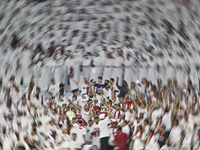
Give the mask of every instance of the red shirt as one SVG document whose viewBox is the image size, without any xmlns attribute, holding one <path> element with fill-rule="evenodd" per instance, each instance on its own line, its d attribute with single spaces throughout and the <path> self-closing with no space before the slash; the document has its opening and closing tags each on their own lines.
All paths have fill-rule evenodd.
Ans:
<svg viewBox="0 0 200 150">
<path fill-rule="evenodd" d="M 116 135 L 115 136 L 114 142 L 116 142 L 118 150 L 122 148 L 125 148 L 123 149 L 127 150 L 126 142 L 128 139 L 128 138 L 127 134 L 123 133 L 121 132 L 123 131 L 118 131 Z"/>
</svg>

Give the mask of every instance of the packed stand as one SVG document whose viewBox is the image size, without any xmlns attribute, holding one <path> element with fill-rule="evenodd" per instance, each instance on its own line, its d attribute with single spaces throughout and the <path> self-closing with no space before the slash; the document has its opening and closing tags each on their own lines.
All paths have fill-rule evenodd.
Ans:
<svg viewBox="0 0 200 150">
<path fill-rule="evenodd" d="M 1 118 L 0 129 L 0 149 L 7 150 L 15 149 L 20 150 L 28 149 L 61 150 L 94 149 L 111 150 L 115 149 L 122 150 L 128 149 L 133 150 L 178 150 L 199 149 L 200 124 L 199 115 L 199 86 L 200 52 L 198 48 L 200 39 L 198 18 L 199 14 L 198 6 L 200 2 L 183 0 L 174 1 L 152 0 L 126 1 L 108 0 L 90 1 L 86 0 L 80 1 L 50 0 L 41 3 L 24 0 L 6 0 L 1 2 L 0 8 L 2 12 L 0 19 L 1 39 L 0 50 L 0 76 L 2 80 L 2 89 L 0 95 L 0 112 Z M 25 78 L 31 76 L 31 81 L 26 85 Z M 5 82 L 5 77 L 9 77 L 9 81 Z"/>
</svg>

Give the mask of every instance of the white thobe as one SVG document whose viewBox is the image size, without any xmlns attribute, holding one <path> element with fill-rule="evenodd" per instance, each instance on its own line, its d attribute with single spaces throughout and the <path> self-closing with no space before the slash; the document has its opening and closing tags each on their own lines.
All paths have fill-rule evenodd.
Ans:
<svg viewBox="0 0 200 150">
<path fill-rule="evenodd" d="M 126 59 L 125 58 L 124 65 L 124 79 L 127 83 L 130 88 L 131 82 L 135 80 L 134 70 L 133 59 L 131 58 L 128 59 L 130 60 Z"/>
</svg>

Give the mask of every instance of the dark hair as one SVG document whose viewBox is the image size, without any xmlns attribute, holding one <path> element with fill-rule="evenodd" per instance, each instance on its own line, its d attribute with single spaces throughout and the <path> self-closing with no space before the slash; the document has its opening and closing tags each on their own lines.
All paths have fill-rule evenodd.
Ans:
<svg viewBox="0 0 200 150">
<path fill-rule="evenodd" d="M 36 99 L 39 99 L 39 94 L 37 92 L 35 95 Z"/>
<path fill-rule="evenodd" d="M 37 124 L 42 125 L 42 122 L 40 121 L 37 122 L 39 123 Z"/>
<path fill-rule="evenodd" d="M 164 125 L 160 126 L 163 127 L 165 130 L 166 128 L 166 126 Z"/>
<path fill-rule="evenodd" d="M 118 128 L 118 131 L 121 131 L 122 129 L 122 127 L 120 125 Z"/>
<path fill-rule="evenodd" d="M 72 99 L 74 96 L 77 100 L 77 96 L 75 95 L 73 95 Z"/>
<path fill-rule="evenodd" d="M 149 129 L 150 133 L 154 133 L 154 130 L 150 129 L 150 131 Z"/>
<path fill-rule="evenodd" d="M 90 119 L 88 122 L 92 122 L 93 120 Z"/>
<path fill-rule="evenodd" d="M 18 147 L 17 145 L 17 149 L 22 150 L 26 150 L 26 149 L 23 145 L 19 145 Z"/>
<path fill-rule="evenodd" d="M 97 78 L 102 80 L 102 77 L 99 77 Z"/>
<path fill-rule="evenodd" d="M 40 90 L 42 89 L 38 86 L 37 85 L 36 90 Z"/>
<path fill-rule="evenodd" d="M 123 122 L 126 124 L 128 124 L 128 121 L 126 120 Z"/>
<path fill-rule="evenodd" d="M 143 120 L 147 122 L 147 124 L 149 124 L 149 120 L 147 119 Z"/>
<path fill-rule="evenodd" d="M 77 136 L 76 133 L 73 133 L 71 134 Z"/>
<path fill-rule="evenodd" d="M 95 117 L 94 120 L 97 119 L 99 119 L 99 117 Z"/>
<path fill-rule="evenodd" d="M 114 78 L 110 78 L 110 80 L 114 82 L 115 81 Z"/>
<path fill-rule="evenodd" d="M 63 125 L 59 123 L 58 124 L 58 125 L 61 129 Z"/>
</svg>

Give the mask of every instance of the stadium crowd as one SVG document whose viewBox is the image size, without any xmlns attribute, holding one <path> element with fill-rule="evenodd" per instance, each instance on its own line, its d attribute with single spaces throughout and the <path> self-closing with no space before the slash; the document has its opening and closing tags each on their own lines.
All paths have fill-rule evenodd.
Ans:
<svg viewBox="0 0 200 150">
<path fill-rule="evenodd" d="M 196 150 L 200 149 L 199 141 L 200 135 L 200 120 L 199 114 L 200 110 L 199 99 L 200 78 L 199 74 L 200 68 L 200 52 L 199 48 L 200 40 L 199 23 L 198 19 L 199 13 L 198 7 L 200 2 L 196 0 L 131 0 L 127 1 L 109 0 L 92 1 L 88 0 L 77 1 L 65 0 L 48 1 L 39 3 L 26 0 L 2 0 L 0 7 L 1 12 L 0 19 L 0 73 L 2 80 L 9 75 L 9 81 L 2 85 L 0 97 L 0 149 L 7 150 L 88 150 L 128 150 Z M 32 76 L 29 85 L 22 84 L 26 76 Z M 16 77 L 21 74 L 22 82 L 16 83 Z"/>
</svg>

